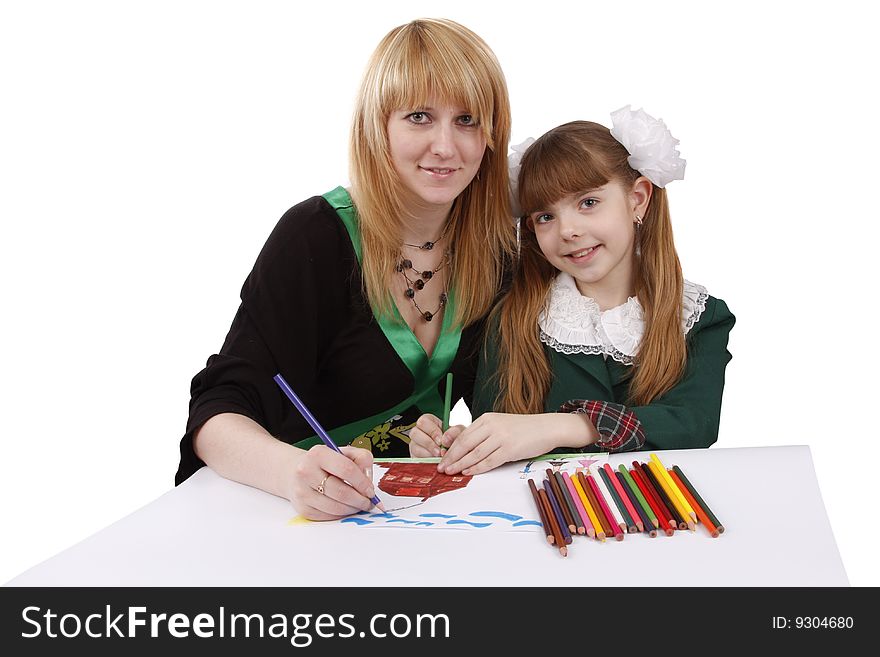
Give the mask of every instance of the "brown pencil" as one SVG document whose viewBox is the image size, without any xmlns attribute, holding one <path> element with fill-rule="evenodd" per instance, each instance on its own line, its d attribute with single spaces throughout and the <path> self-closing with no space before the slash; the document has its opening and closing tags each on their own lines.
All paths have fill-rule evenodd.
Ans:
<svg viewBox="0 0 880 657">
<path fill-rule="evenodd" d="M 538 490 L 539 496 L 545 509 L 545 513 L 550 522 L 551 527 L 555 539 L 555 543 L 558 547 L 562 556 L 567 556 L 567 549 L 560 529 L 545 490 L 543 488 Z"/>
<path fill-rule="evenodd" d="M 542 525 L 545 532 L 547 541 L 552 545 L 555 541 L 555 539 L 549 525 L 544 508 L 538 495 L 538 491 L 532 479 L 528 479 L 529 488 L 539 513 Z"/>
<path fill-rule="evenodd" d="M 604 533 L 606 537 L 616 537 L 611 523 L 605 514 L 586 478 L 582 472 L 577 472 L 579 480 L 582 485 L 590 503 L 602 527 Z"/>
</svg>

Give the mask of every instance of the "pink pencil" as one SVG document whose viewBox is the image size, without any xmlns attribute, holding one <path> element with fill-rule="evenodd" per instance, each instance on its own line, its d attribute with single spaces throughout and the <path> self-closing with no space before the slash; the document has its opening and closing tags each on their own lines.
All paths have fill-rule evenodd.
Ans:
<svg viewBox="0 0 880 657">
<path fill-rule="evenodd" d="M 596 497 L 598 502 L 602 508 L 603 512 L 609 520 L 615 539 L 619 541 L 623 540 L 624 536 L 623 532 L 619 526 L 614 521 L 614 517 L 605 499 L 591 474 L 587 474 L 586 479 Z"/>
<path fill-rule="evenodd" d="M 586 533 L 586 527 L 591 526 L 589 519 L 578 494 L 568 474 L 564 470 L 561 474 L 566 485 L 571 495 L 572 499 L 581 518 L 581 523 L 577 526 L 578 532 L 582 535 Z"/>
</svg>

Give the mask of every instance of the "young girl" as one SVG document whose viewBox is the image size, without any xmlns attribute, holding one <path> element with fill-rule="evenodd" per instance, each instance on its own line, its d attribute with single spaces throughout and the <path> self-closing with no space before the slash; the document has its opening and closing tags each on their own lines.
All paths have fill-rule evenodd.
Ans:
<svg viewBox="0 0 880 657">
<path fill-rule="evenodd" d="M 478 474 L 509 461 L 529 458 L 561 447 L 567 451 L 619 451 L 707 447 L 717 440 L 725 368 L 731 357 L 726 348 L 735 319 L 723 301 L 709 295 L 704 287 L 683 279 L 673 240 L 665 184 L 683 177 L 685 162 L 678 155 L 675 140 L 661 121 L 626 107 L 613 114 L 613 130 L 592 122 L 577 121 L 554 128 L 531 145 L 522 158 L 517 197 L 522 209 L 521 250 L 511 289 L 493 313 L 493 325 L 478 372 L 473 413 L 478 419 L 467 428 L 453 427 L 443 434 L 435 417 L 424 415 L 411 435 L 412 456 L 440 455 L 442 447 L 449 447 L 437 468 L 444 473 Z"/>
</svg>

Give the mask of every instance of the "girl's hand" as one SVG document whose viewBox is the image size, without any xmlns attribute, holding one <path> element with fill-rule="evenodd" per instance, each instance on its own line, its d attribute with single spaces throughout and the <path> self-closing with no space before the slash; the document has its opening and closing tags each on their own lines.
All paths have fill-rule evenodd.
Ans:
<svg viewBox="0 0 880 657">
<path fill-rule="evenodd" d="M 373 455 L 367 450 L 348 446 L 340 448 L 343 455 L 323 445 L 316 445 L 303 454 L 296 462 L 288 494 L 289 501 L 301 515 L 311 520 L 331 520 L 372 509 L 371 499 L 376 493 L 372 481 Z"/>
<path fill-rule="evenodd" d="M 410 456 L 415 458 L 438 457 L 442 455 L 442 450 L 447 449 L 464 429 L 462 425 L 452 426 L 444 433 L 442 429 L 442 420 L 431 414 L 423 414 L 417 421 L 416 425 L 410 430 Z"/>
<path fill-rule="evenodd" d="M 577 448 L 585 446 L 591 442 L 590 420 L 584 415 L 576 414 L 552 413 L 525 415 L 486 413 L 459 434 L 438 465 L 438 471 L 450 474 L 462 473 L 466 475 L 480 474 L 508 462 L 525 459 L 544 454 L 560 446 Z"/>
</svg>

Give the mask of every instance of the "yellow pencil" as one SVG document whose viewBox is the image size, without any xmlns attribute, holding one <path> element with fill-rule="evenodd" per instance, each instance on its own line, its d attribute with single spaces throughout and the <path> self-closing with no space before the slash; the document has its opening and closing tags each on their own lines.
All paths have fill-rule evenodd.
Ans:
<svg viewBox="0 0 880 657">
<path fill-rule="evenodd" d="M 669 474 L 667 470 L 656 454 L 652 453 L 651 452 L 650 457 L 657 465 L 662 474 L 684 509 L 694 522 L 696 525 L 697 521 L 697 516 L 694 510 Z"/>
<path fill-rule="evenodd" d="M 589 519 L 593 526 L 592 530 L 595 537 L 602 541 L 605 538 L 604 531 L 586 495 L 583 490 L 577 476 L 572 476 L 571 479 L 589 517 Z"/>
<path fill-rule="evenodd" d="M 695 523 L 690 518 L 689 514 L 680 502 L 673 489 L 671 489 L 667 480 L 663 475 L 666 471 L 654 461 L 649 461 L 645 464 L 650 469 L 672 503 L 681 517 L 687 521 L 687 525 L 690 530 L 695 531 Z"/>
</svg>

